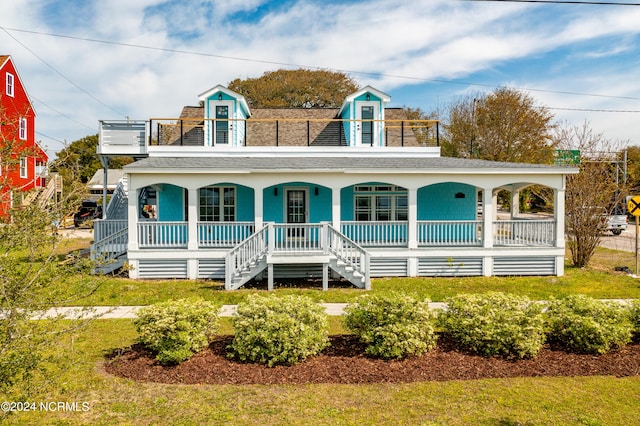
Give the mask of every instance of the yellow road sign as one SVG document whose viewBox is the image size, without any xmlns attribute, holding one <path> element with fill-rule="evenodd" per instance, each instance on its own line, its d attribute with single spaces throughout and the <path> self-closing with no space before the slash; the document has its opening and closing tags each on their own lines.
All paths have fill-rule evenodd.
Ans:
<svg viewBox="0 0 640 426">
<path fill-rule="evenodd" d="M 627 207 L 630 214 L 631 214 L 637 217 L 640 216 L 640 196 L 634 196 L 629 199 Z"/>
</svg>

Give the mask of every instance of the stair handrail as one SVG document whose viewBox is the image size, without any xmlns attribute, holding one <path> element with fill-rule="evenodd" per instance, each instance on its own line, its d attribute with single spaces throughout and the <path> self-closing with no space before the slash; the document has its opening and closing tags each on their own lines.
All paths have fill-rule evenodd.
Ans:
<svg viewBox="0 0 640 426">
<path fill-rule="evenodd" d="M 53 196 L 58 189 L 58 184 L 62 184 L 61 176 L 58 174 L 54 174 L 52 179 L 50 179 L 42 192 L 40 192 L 37 198 L 39 207 L 44 208 L 48 202 Z"/>
<path fill-rule="evenodd" d="M 335 256 L 340 261 L 351 267 L 355 271 L 364 276 L 365 282 L 365 289 L 370 291 L 370 255 L 368 251 L 333 227 L 331 224 L 326 224 L 327 234 L 326 246 L 329 252 Z"/>
<path fill-rule="evenodd" d="M 268 252 L 268 237 L 269 229 L 273 226 L 269 224 L 265 224 L 262 228 L 237 245 L 228 252 L 225 258 L 225 289 L 229 290 L 232 289 L 232 281 L 234 276 L 241 273 L 244 270 L 250 267 L 252 263 L 257 261 Z"/>
<path fill-rule="evenodd" d="M 123 205 L 127 206 L 128 202 L 128 198 L 124 186 L 125 185 L 123 181 L 119 181 L 117 185 L 107 206 L 106 211 L 106 218 L 113 218 L 117 213 Z"/>
<path fill-rule="evenodd" d="M 122 229 L 109 235 L 102 239 L 91 244 L 91 260 L 98 260 L 106 262 L 117 258 L 127 252 L 128 236 L 128 226 Z M 122 246 L 122 249 L 116 250 L 106 250 L 108 246 L 115 247 Z M 99 260 L 98 255 L 103 255 Z"/>
</svg>

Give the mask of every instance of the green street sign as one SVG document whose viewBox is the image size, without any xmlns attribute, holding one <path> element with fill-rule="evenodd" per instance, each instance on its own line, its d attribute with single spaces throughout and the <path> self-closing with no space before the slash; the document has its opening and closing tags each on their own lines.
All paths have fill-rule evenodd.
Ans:
<svg viewBox="0 0 640 426">
<path fill-rule="evenodd" d="M 557 165 L 579 165 L 581 162 L 580 150 L 556 150 L 555 163 Z"/>
</svg>

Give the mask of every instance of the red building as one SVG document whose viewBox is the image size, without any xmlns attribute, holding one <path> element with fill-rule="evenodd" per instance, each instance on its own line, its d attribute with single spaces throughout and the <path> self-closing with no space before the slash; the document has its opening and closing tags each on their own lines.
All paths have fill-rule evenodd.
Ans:
<svg viewBox="0 0 640 426">
<path fill-rule="evenodd" d="M 48 161 L 48 156 L 35 139 L 35 119 L 36 115 L 26 90 L 10 56 L 6 55 L 0 55 L 0 220 L 6 220 L 11 207 L 23 204 L 26 192 L 45 185 L 45 174 Z"/>
</svg>

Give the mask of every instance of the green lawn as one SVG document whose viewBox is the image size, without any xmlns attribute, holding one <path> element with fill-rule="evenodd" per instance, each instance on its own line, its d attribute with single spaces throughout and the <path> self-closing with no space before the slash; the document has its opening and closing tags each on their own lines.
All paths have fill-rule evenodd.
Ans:
<svg viewBox="0 0 640 426">
<path fill-rule="evenodd" d="M 6 424 L 14 425 L 87 424 L 103 425 L 120 424 L 183 424 L 284 425 L 299 424 L 330 425 L 342 424 L 437 425 L 628 425 L 631 420 L 640 418 L 640 377 L 624 378 L 600 377 L 492 379 L 488 380 L 364 385 L 283 385 L 257 386 L 169 385 L 139 382 L 107 376 L 100 367 L 104 354 L 113 349 L 128 345 L 134 340 L 135 331 L 129 320 L 95 320 L 87 331 L 60 343 L 60 350 L 66 350 L 72 358 L 72 368 L 57 379 L 48 393 L 37 397 L 36 401 L 88 402 L 88 412 L 44 412 L 20 413 L 6 419 Z"/>
<path fill-rule="evenodd" d="M 591 268 L 583 269 L 566 266 L 564 277 L 489 277 L 439 278 L 384 278 L 372 280 L 372 292 L 402 291 L 414 293 L 424 297 L 428 297 L 433 301 L 442 301 L 447 297 L 463 292 L 483 292 L 490 290 L 507 292 L 524 295 L 537 300 L 547 299 L 552 296 L 581 293 L 597 298 L 640 298 L 640 281 L 621 273 L 613 273 L 614 266 L 625 266 L 635 269 L 635 259 L 633 253 L 602 249 L 598 249 Z M 225 291 L 221 282 L 200 280 L 196 281 L 182 280 L 132 280 L 121 278 L 105 278 L 97 291 L 89 297 L 78 300 L 77 305 L 144 305 L 173 298 L 192 297 L 196 296 L 226 304 L 235 304 L 245 299 L 249 293 L 266 291 L 266 283 L 258 289 L 242 289 L 234 291 Z M 352 288 L 332 288 L 328 291 L 322 291 L 320 284 L 316 283 L 314 287 L 294 288 L 283 286 L 276 287 L 279 294 L 304 294 L 318 301 L 331 302 L 349 302 L 359 295 L 363 294 L 363 290 Z"/>
<path fill-rule="evenodd" d="M 601 377 L 491 379 L 487 380 L 363 385 L 284 385 L 258 386 L 169 385 L 137 382 L 106 375 L 101 368 L 105 354 L 133 343 L 136 333 L 130 320 L 94 320 L 88 328 L 58 342 L 56 350 L 70 361 L 71 367 L 59 375 L 33 399 L 38 402 L 66 402 L 87 403 L 88 411 L 70 412 L 65 411 L 16 413 L 3 420 L 8 425 L 93 424 L 182 424 L 284 425 L 299 424 L 330 425 L 342 424 L 439 425 L 627 425 L 640 417 L 640 376 L 627 378 Z M 600 298 L 640 298 L 640 281 L 612 271 L 613 266 L 623 265 L 631 267 L 636 264 L 633 254 L 600 249 L 590 269 L 567 268 L 565 277 L 475 278 L 407 278 L 375 279 L 372 292 L 398 290 L 416 293 L 437 301 L 460 292 L 505 291 L 542 299 L 564 294 L 581 293 Z M 236 303 L 255 290 L 222 291 L 220 283 L 205 281 L 142 281 L 108 278 L 96 293 L 75 303 L 91 305 L 142 305 L 172 298 L 199 296 L 224 303 Z M 281 289 L 276 290 L 277 294 L 298 293 L 329 302 L 348 302 L 364 291 L 353 289 Z M 331 318 L 331 333 L 343 332 L 339 318 Z M 232 332 L 227 319 L 222 324 L 222 333 Z"/>
</svg>

